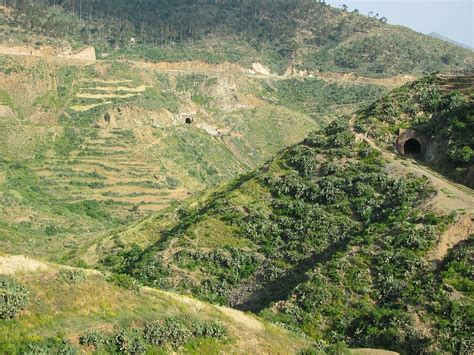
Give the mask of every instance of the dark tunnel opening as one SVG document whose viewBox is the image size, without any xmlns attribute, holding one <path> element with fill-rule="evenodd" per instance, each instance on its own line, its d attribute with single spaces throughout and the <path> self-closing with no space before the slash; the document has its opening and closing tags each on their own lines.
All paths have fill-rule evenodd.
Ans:
<svg viewBox="0 0 474 355">
<path fill-rule="evenodd" d="M 421 145 L 419 141 L 416 139 L 412 138 L 408 140 L 407 140 L 404 145 L 404 154 L 406 155 L 410 155 L 414 156 L 422 154 L 421 153 Z"/>
</svg>

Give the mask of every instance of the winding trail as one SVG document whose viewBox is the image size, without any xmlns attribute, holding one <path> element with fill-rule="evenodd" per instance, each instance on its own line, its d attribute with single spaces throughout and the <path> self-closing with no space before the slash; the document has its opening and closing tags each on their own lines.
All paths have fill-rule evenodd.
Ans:
<svg viewBox="0 0 474 355">
<path fill-rule="evenodd" d="M 438 193 L 430 202 L 429 207 L 439 212 L 446 214 L 454 213 L 458 216 L 456 222 L 450 226 L 446 232 L 442 235 L 434 249 L 428 255 L 428 260 L 436 262 L 442 261 L 451 248 L 468 239 L 474 232 L 474 226 L 473 222 L 474 212 L 474 191 L 468 187 L 454 182 L 450 180 L 426 166 L 415 160 L 403 157 L 380 147 L 366 135 L 355 130 L 354 125 L 356 116 L 353 116 L 349 121 L 351 133 L 354 133 L 358 140 L 367 142 L 371 147 L 381 153 L 384 158 L 388 161 L 386 169 L 389 174 L 400 176 L 409 172 L 427 177 Z"/>
</svg>

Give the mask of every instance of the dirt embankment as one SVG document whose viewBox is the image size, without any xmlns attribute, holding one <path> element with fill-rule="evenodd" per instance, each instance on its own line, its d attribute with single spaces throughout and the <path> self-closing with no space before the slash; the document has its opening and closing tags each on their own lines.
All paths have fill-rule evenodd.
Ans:
<svg viewBox="0 0 474 355">
<path fill-rule="evenodd" d="M 449 250 L 455 246 L 463 241 L 468 239 L 474 232 L 474 227 L 471 216 L 467 215 L 462 215 L 464 216 L 459 217 L 456 223 L 450 226 L 440 239 L 437 244 L 434 250 L 428 255 L 428 260 L 437 262 L 441 262 L 447 254 Z"/>
<path fill-rule="evenodd" d="M 140 68 L 176 72 L 193 72 L 216 73 L 241 74 L 245 72 L 245 69 L 236 63 L 225 62 L 216 64 L 212 64 L 200 61 L 167 62 L 155 62 L 133 61 L 124 61 Z"/>
<path fill-rule="evenodd" d="M 80 61 L 84 61 L 90 63 L 96 62 L 96 53 L 94 47 L 91 46 L 83 48 L 82 50 L 74 52 L 70 49 L 60 49 L 49 46 L 35 47 L 27 46 L 14 46 L 2 44 L 0 46 L 0 54 L 4 55 L 21 56 L 27 56 L 40 57 L 44 58 L 53 59 L 57 58 L 62 59 Z"/>
</svg>

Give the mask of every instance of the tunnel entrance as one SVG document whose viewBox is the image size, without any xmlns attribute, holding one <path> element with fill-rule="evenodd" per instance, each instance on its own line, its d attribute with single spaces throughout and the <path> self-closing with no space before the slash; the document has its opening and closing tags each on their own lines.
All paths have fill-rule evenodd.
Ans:
<svg viewBox="0 0 474 355">
<path fill-rule="evenodd" d="M 188 124 L 192 124 L 193 120 L 192 118 L 188 117 L 185 119 L 185 123 Z"/>
<path fill-rule="evenodd" d="M 411 138 L 412 139 L 408 139 L 404 144 L 404 154 L 407 155 L 413 156 L 417 156 L 421 154 L 421 144 L 417 139 Z"/>
</svg>

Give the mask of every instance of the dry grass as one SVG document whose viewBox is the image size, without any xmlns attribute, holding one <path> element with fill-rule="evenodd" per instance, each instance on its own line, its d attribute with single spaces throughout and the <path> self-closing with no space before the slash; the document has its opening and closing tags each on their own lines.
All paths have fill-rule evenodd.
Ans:
<svg viewBox="0 0 474 355">
<path fill-rule="evenodd" d="M 107 283 L 101 274 L 89 274 L 86 280 L 78 284 L 69 284 L 57 278 L 57 272 L 61 267 L 49 264 L 47 272 L 30 270 L 26 273 L 18 273 L 13 276 L 30 290 L 30 305 L 16 320 L 4 322 L 0 328 L 0 344 L 11 344 L 61 334 L 77 345 L 79 335 L 90 329 L 100 329 L 111 330 L 119 325 L 130 324 L 139 324 L 145 321 L 161 319 L 171 316 L 189 316 L 204 321 L 219 320 L 225 324 L 230 333 L 229 339 L 218 343 L 219 350 L 226 353 L 249 353 L 256 354 L 295 353 L 308 345 L 306 340 L 299 338 L 280 328 L 264 323 L 256 318 L 228 308 L 214 306 L 191 298 L 149 288 L 143 288 L 138 294 Z M 16 265 L 19 257 L 2 257 L 4 261 Z M 28 258 L 28 264 L 33 265 L 34 261 Z"/>
</svg>

